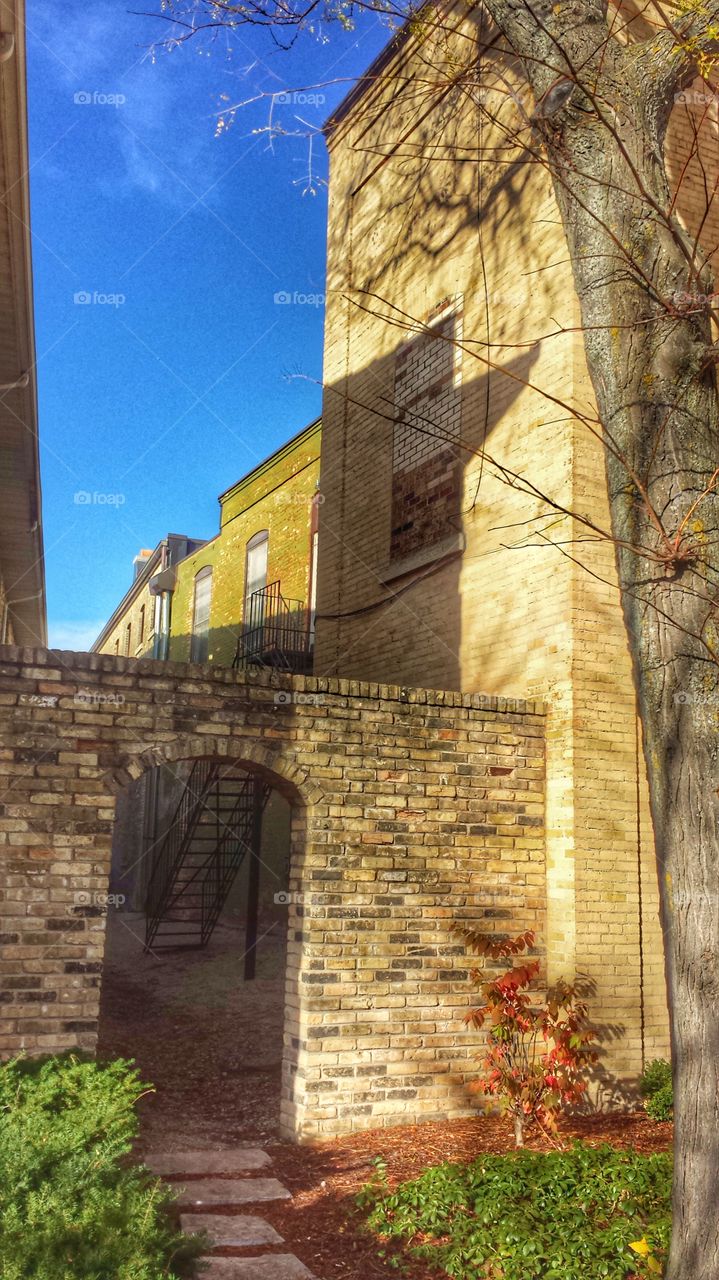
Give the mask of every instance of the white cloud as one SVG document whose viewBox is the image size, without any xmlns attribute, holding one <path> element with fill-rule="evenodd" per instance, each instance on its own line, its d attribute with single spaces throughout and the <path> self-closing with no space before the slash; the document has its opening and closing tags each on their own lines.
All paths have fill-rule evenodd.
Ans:
<svg viewBox="0 0 719 1280">
<path fill-rule="evenodd" d="M 184 135 L 179 143 L 166 127 L 182 99 L 188 67 L 164 56 L 153 62 L 144 46 L 146 32 L 139 19 L 132 19 L 137 25 L 128 40 L 127 17 L 102 0 L 93 0 L 93 6 L 76 13 L 61 12 L 46 0 L 34 0 L 29 28 L 30 39 L 40 45 L 39 56 L 50 74 L 68 95 L 68 105 L 77 93 L 82 97 L 75 105 L 77 126 L 98 125 L 106 130 L 107 166 L 91 175 L 106 197 L 138 189 L 180 209 L 193 204 L 195 184 L 199 184 L 198 194 L 212 182 L 212 164 L 204 160 L 205 173 L 196 173 L 198 153 L 208 152 L 207 141 L 213 142 L 210 120 L 193 140 Z M 111 105 L 106 99 L 119 98 L 119 105 Z"/>
<path fill-rule="evenodd" d="M 83 622 L 49 621 L 49 647 L 71 651 L 86 652 L 97 638 L 105 623 L 106 619 Z"/>
<path fill-rule="evenodd" d="M 28 18 L 28 34 L 41 43 L 56 73 L 61 79 L 77 88 L 87 87 L 77 82 L 91 75 L 96 75 L 112 62 L 113 45 L 117 30 L 117 18 L 109 5 L 96 4 L 92 9 L 88 6 L 73 14 L 64 6 L 61 17 L 56 5 L 42 1 L 32 5 Z"/>
</svg>

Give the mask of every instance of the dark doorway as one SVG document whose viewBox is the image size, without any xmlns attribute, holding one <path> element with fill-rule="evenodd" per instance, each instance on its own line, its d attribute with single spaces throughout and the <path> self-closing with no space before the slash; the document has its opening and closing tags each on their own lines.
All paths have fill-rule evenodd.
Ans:
<svg viewBox="0 0 719 1280">
<path fill-rule="evenodd" d="M 235 764 L 185 761 L 150 770 L 118 796 L 107 919 L 98 1052 L 102 1057 L 131 1057 L 155 1091 L 141 1103 L 142 1142 L 150 1147 L 267 1139 L 278 1134 L 282 1064 L 291 806 L 271 785 Z M 189 833 L 188 812 L 193 810 L 194 830 Z"/>
</svg>

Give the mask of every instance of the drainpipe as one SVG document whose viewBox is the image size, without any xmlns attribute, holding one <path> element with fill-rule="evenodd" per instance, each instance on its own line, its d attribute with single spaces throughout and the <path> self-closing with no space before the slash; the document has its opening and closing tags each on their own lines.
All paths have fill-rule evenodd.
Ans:
<svg viewBox="0 0 719 1280">
<path fill-rule="evenodd" d="M 43 597 L 44 593 L 42 590 L 26 597 L 22 597 L 11 600 L 6 597 L 4 604 L 0 629 L 0 643 L 5 644 L 7 637 L 9 617 L 10 613 L 15 605 L 32 602 Z M 0 386 L 0 391 L 2 391 L 2 386 Z"/>
<path fill-rule="evenodd" d="M 157 620 L 153 657 L 162 660 L 167 660 L 169 653 L 169 645 L 171 621 L 172 597 L 175 588 L 176 572 L 174 567 L 170 567 L 159 572 L 150 579 L 148 586 L 151 595 L 156 598 Z"/>
<path fill-rule="evenodd" d="M 169 644 L 171 613 L 172 592 L 168 591 L 162 591 L 160 598 L 160 622 L 158 654 L 158 658 L 162 660 L 167 660 L 169 652 Z"/>
</svg>

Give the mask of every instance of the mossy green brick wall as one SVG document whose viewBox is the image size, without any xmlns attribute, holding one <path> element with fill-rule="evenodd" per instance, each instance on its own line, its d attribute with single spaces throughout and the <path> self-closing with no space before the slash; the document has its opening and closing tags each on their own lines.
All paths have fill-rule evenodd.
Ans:
<svg viewBox="0 0 719 1280">
<path fill-rule="evenodd" d="M 284 597 L 307 601 L 309 591 L 312 512 L 319 482 L 320 422 L 311 425 L 221 497 L 220 533 L 212 541 L 179 564 L 172 608 L 170 660 L 189 661 L 195 575 L 206 566 L 212 566 L 213 577 L 210 619 L 209 662 L 231 665 L 242 621 L 244 604 L 246 543 L 263 528 L 269 531 L 268 583 L 280 579 Z"/>
</svg>

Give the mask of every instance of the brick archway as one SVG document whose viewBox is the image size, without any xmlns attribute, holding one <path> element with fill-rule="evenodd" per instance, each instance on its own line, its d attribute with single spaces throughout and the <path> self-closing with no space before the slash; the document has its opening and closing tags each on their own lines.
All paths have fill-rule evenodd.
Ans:
<svg viewBox="0 0 719 1280">
<path fill-rule="evenodd" d="M 322 787 L 312 780 L 308 769 L 301 769 L 284 747 L 270 748 L 250 739 L 189 735 L 172 742 L 152 745 L 139 756 L 124 756 L 118 765 L 105 774 L 105 783 L 109 792 L 115 794 L 143 774 L 146 769 L 193 759 L 209 758 L 244 765 L 266 776 L 294 805 L 302 808 L 319 803 L 324 795 Z"/>
<path fill-rule="evenodd" d="M 6 647 L 0 651 L 0 804 L 0 861 L 6 893 L 1 905 L 6 985 L 0 1052 L 44 1052 L 95 1044 L 104 921 L 91 900 L 106 887 L 116 792 L 156 764 L 207 756 L 238 761 L 263 772 L 295 803 L 303 844 L 289 920 L 292 977 L 287 1029 L 290 1046 L 283 1103 L 283 1130 L 300 1138 L 468 1110 L 465 1084 L 475 1049 L 460 1020 L 466 962 L 448 929 L 453 920 L 483 921 L 488 932 L 533 928 L 542 934 L 545 908 L 543 806 L 544 711 L 540 703 L 420 690 L 342 680 L 240 673 L 224 668 Z"/>
<path fill-rule="evenodd" d="M 297 766 L 283 747 L 269 748 L 249 739 L 188 735 L 170 743 L 153 744 L 139 756 L 123 759 L 118 766 L 105 775 L 104 782 L 109 792 L 116 798 L 128 784 L 144 776 L 148 769 L 206 760 L 211 760 L 259 775 L 289 802 L 291 813 L 289 844 L 289 911 L 288 932 L 290 938 L 301 930 L 298 905 L 304 896 L 303 888 L 312 877 L 305 875 L 305 852 L 311 845 L 316 823 L 321 825 L 326 809 L 323 789 L 312 781 L 308 771 Z M 284 1022 L 280 1104 L 282 1129 L 287 1135 L 294 1136 L 301 1124 L 303 1097 L 297 1095 L 299 1038 L 301 1017 L 302 952 L 296 945 L 288 949 L 284 986 Z"/>
</svg>

